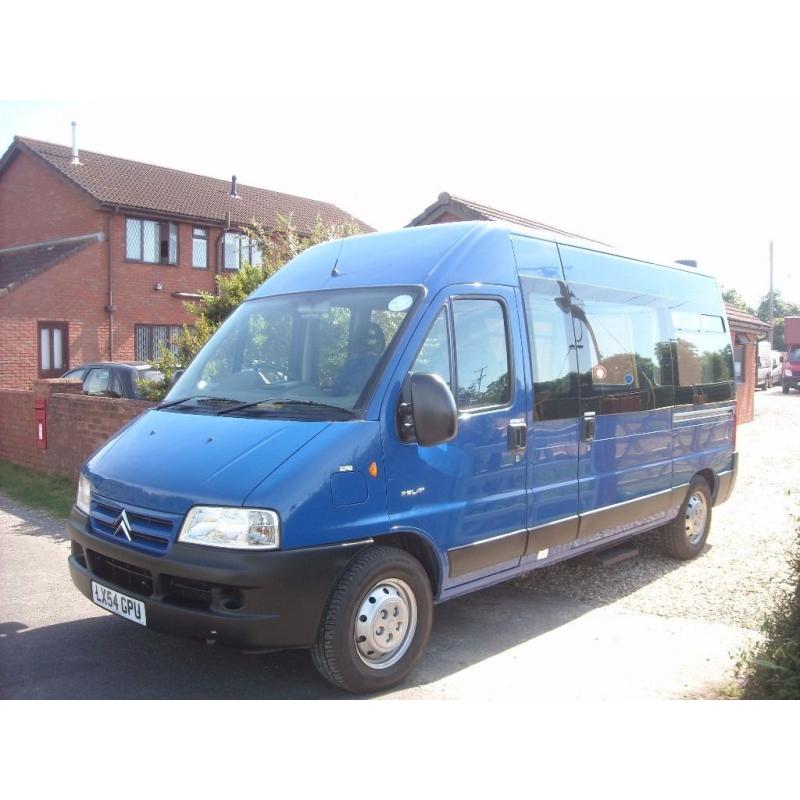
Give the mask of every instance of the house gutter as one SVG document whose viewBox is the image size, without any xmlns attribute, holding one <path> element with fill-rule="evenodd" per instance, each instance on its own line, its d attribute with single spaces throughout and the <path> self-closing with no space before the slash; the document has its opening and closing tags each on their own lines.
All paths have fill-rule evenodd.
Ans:
<svg viewBox="0 0 800 800">
<path fill-rule="evenodd" d="M 226 212 L 225 218 L 223 221 L 223 227 L 221 233 L 218 235 L 216 245 L 217 255 L 215 271 L 215 276 L 219 276 L 221 273 L 224 255 L 224 240 L 225 234 L 231 229 L 231 223 L 230 212 Z M 218 281 L 215 279 L 215 293 L 218 297 L 220 291 Z"/>
<path fill-rule="evenodd" d="M 113 217 L 118 213 L 119 207 L 117 206 L 108 214 L 106 222 L 107 254 L 107 270 L 108 302 L 105 309 L 108 313 L 109 329 L 109 341 L 108 343 L 109 351 L 108 361 L 114 361 L 114 334 L 113 330 L 114 320 L 114 313 L 117 309 L 114 305 L 112 261 L 111 230 L 111 225 Z"/>
</svg>

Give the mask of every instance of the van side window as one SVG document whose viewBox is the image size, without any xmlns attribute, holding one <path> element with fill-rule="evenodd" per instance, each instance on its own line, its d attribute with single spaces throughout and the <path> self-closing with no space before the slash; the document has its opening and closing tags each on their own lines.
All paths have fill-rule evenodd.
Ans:
<svg viewBox="0 0 800 800">
<path fill-rule="evenodd" d="M 675 404 L 715 402 L 733 399 L 734 371 L 730 336 L 724 330 L 724 323 L 720 317 L 673 309 L 671 316 L 674 329 L 674 344 L 677 375 Z"/>
<path fill-rule="evenodd" d="M 578 374 L 572 318 L 570 314 L 569 292 L 564 281 L 523 277 L 522 282 L 528 326 L 533 379 L 534 419 L 539 420 L 551 420 L 577 417 L 579 413 L 578 400 Z"/>
<path fill-rule="evenodd" d="M 438 374 L 452 388 L 450 365 L 450 354 L 448 329 L 446 309 L 444 307 L 437 316 L 426 337 L 411 369 L 411 374 L 422 373 Z"/>
<path fill-rule="evenodd" d="M 672 368 L 667 321 L 662 299 L 644 294 L 595 287 L 573 286 L 573 314 L 576 324 L 576 337 L 581 378 L 581 398 L 584 411 L 592 410 L 601 415 L 654 409 L 673 405 Z"/>
<path fill-rule="evenodd" d="M 497 299 L 457 299 L 452 302 L 454 329 L 457 380 L 456 399 L 459 410 L 475 409 L 508 404 L 511 397 L 509 351 L 504 307 Z"/>
</svg>

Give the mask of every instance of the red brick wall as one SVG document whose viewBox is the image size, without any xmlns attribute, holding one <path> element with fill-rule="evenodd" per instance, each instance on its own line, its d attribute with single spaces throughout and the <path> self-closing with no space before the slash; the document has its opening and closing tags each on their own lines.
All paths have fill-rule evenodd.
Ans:
<svg viewBox="0 0 800 800">
<path fill-rule="evenodd" d="M 172 292 L 213 292 L 215 287 L 216 241 L 221 229 L 209 228 L 209 268 L 201 269 L 192 267 L 192 224 L 179 222 L 178 231 L 179 241 L 177 265 L 149 264 L 125 261 L 125 215 L 116 213 L 111 220 L 111 243 L 114 301 L 117 309 L 114 316 L 114 360 L 133 360 L 135 355 L 134 325 L 139 324 L 152 324 L 165 325 L 191 323 L 194 318 L 184 310 L 184 301 L 172 296 Z M 160 283 L 163 288 L 159 291 L 153 287 Z"/>
<path fill-rule="evenodd" d="M 122 427 L 153 404 L 147 402 L 84 396 L 80 392 L 80 383 L 73 381 L 37 381 L 32 391 L 0 389 L 0 458 L 49 474 L 77 478 L 81 466 L 88 457 Z M 47 398 L 47 450 L 36 449 L 36 432 L 34 422 L 34 400 L 36 396 Z"/>
<path fill-rule="evenodd" d="M 20 151 L 6 168 L 0 180 L 0 249 L 65 237 L 100 232 L 105 228 L 103 215 L 88 196 L 61 177 L 51 168 L 32 155 Z"/>
<path fill-rule="evenodd" d="M 0 353 L 0 387 L 27 389 L 38 376 L 38 321 L 68 322 L 69 352 L 69 367 L 88 361 L 107 358 L 108 317 L 104 309 L 105 303 L 104 242 L 96 242 L 86 247 L 76 255 L 59 263 L 44 273 L 25 282 L 0 299 L 0 339 L 3 343 Z"/>
</svg>

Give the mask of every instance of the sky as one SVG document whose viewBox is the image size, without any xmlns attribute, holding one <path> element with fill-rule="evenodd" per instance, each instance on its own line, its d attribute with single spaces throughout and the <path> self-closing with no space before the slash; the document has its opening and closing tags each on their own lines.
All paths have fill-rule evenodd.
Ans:
<svg viewBox="0 0 800 800">
<path fill-rule="evenodd" d="M 249 47 L 219 39 L 199 0 L 191 17 L 180 7 L 142 0 L 141 13 L 129 17 L 114 37 L 90 27 L 101 18 L 86 12 L 65 42 L 62 18 L 40 15 L 34 59 L 23 35 L 6 39 L 0 58 L 0 134 L 0 149 L 20 135 L 69 145 L 71 120 L 78 122 L 78 147 L 217 177 L 332 202 L 381 230 L 403 227 L 445 191 L 605 242 L 631 255 L 664 261 L 691 259 L 755 305 L 769 289 L 769 242 L 774 241 L 774 283 L 786 298 L 800 303 L 800 65 L 792 18 L 781 4 L 723 4 L 674 0 L 667 15 L 626 0 L 591 3 L 528 3 L 524 7 L 499 0 L 492 4 L 407 1 L 402 11 L 357 0 L 340 5 L 260 6 L 267 23 L 245 18 L 254 36 Z M 152 34 L 147 9 L 158 9 L 160 29 L 179 31 L 166 48 Z M 32 22 L 24 8 L 12 7 L 10 24 L 22 30 Z"/>
<path fill-rule="evenodd" d="M 240 182 L 332 202 L 381 230 L 402 227 L 446 191 L 615 245 L 624 252 L 663 260 L 692 259 L 754 304 L 769 290 L 769 240 L 774 240 L 774 282 L 786 298 L 800 301 L 800 103 L 717 102 L 391 101 L 293 102 L 279 100 L 251 106 L 243 116 L 241 103 L 216 103 L 213 115 L 196 102 L 0 102 L 0 147 L 7 147 L 16 134 L 69 145 L 72 119 L 78 123 L 78 147 L 227 179 L 235 173 Z"/>
</svg>

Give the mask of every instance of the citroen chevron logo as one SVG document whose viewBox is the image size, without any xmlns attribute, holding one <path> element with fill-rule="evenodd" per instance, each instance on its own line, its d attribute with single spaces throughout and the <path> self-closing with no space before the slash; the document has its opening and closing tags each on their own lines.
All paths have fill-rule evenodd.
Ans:
<svg viewBox="0 0 800 800">
<path fill-rule="evenodd" d="M 131 527 L 125 510 L 123 509 L 117 518 L 114 523 L 114 535 L 119 536 L 123 535 L 128 541 L 132 541 L 131 532 Z"/>
</svg>

